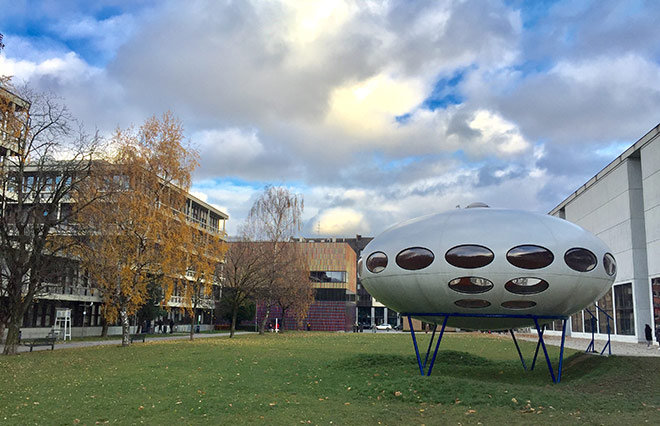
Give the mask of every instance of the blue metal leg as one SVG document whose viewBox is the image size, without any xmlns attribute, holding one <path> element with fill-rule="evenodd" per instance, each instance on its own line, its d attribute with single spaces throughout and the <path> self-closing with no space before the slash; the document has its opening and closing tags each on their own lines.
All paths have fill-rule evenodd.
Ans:
<svg viewBox="0 0 660 426">
<path fill-rule="evenodd" d="M 560 349 L 559 362 L 558 366 L 557 379 L 556 383 L 559 383 L 561 379 L 562 370 L 563 362 L 563 356 L 565 343 L 566 327 L 567 319 L 563 319 L 562 336 Z"/>
<path fill-rule="evenodd" d="M 415 336 L 414 330 L 411 317 L 409 316 L 408 315 L 408 320 L 412 338 L 416 354 L 417 360 L 421 375 L 424 376 L 424 369 L 422 365 L 418 347 L 417 342 Z"/>
<path fill-rule="evenodd" d="M 441 330 L 440 334 L 439 334 L 438 338 L 432 359 L 428 371 L 427 376 L 430 376 L 435 362 L 440 342 L 441 342 L 446 327 L 447 321 L 449 316 L 445 316 Z"/>
<path fill-rule="evenodd" d="M 513 329 L 511 329 L 509 330 L 512 337 L 517 350 L 524 369 L 524 370 L 528 370 L 527 369 L 524 358 L 522 354 L 514 334 Z"/>
<path fill-rule="evenodd" d="M 537 341 L 537 345 L 535 351 L 533 361 L 530 370 L 534 370 L 535 365 L 540 347 L 540 341 L 541 340 Z M 541 334 L 543 334 L 545 330 L 545 324 L 544 324 L 541 329 Z"/>
<path fill-rule="evenodd" d="M 605 350 L 605 349 L 609 349 L 609 355 L 611 355 L 610 333 L 610 326 L 609 317 L 607 320 L 607 326 L 608 340 L 606 344 L 600 353 L 602 356 Z"/>
<path fill-rule="evenodd" d="M 436 331 L 437 329 L 437 324 L 434 324 L 434 326 L 431 339 L 428 346 L 423 366 L 425 370 L 427 364 L 429 355 L 431 351 L 432 344 L 434 340 Z"/>
<path fill-rule="evenodd" d="M 539 337 L 539 341 L 543 349 L 546 360 L 551 376 L 553 383 L 557 383 L 551 363 L 548 354 L 547 349 L 543 340 L 543 334 L 539 325 L 538 320 L 537 318 L 534 318 L 535 323 Z"/>
</svg>

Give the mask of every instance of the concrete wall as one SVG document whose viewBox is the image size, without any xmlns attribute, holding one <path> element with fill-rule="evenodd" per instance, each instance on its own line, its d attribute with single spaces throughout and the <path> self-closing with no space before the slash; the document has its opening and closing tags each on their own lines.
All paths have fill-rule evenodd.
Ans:
<svg viewBox="0 0 660 426">
<path fill-rule="evenodd" d="M 617 275 L 615 284 L 633 282 L 633 294 L 635 309 L 635 331 L 637 340 L 644 340 L 644 324 L 651 323 L 650 292 L 648 280 L 646 232 L 642 178 L 642 166 L 639 158 L 629 157 L 610 173 L 604 176 L 564 207 L 565 219 L 577 224 L 595 234 L 609 246 L 617 262 Z"/>
</svg>

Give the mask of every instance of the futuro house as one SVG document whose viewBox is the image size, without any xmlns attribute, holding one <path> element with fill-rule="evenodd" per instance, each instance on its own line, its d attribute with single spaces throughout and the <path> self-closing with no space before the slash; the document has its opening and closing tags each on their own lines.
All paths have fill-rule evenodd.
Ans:
<svg viewBox="0 0 660 426">
<path fill-rule="evenodd" d="M 423 314 L 477 314 L 473 316 L 449 316 L 447 325 L 466 329 L 499 330 L 535 325 L 532 317 L 566 317 L 584 308 L 605 294 L 614 282 L 616 271 L 616 261 L 603 242 L 579 226 L 555 217 L 523 211 L 489 208 L 480 202 L 463 208 L 413 219 L 391 227 L 370 242 L 364 250 L 358 268 L 362 283 L 371 295 L 390 308 L 429 323 L 440 323 L 444 317 Z"/>
</svg>

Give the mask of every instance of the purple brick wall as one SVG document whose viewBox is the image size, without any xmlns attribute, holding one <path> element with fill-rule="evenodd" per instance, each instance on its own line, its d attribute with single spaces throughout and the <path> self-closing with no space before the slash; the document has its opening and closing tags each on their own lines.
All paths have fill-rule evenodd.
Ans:
<svg viewBox="0 0 660 426">
<path fill-rule="evenodd" d="M 355 303 L 340 301 L 316 301 L 310 306 L 307 318 L 300 325 L 299 329 L 305 329 L 308 322 L 310 323 L 311 330 L 318 331 L 351 331 L 352 327 L 355 322 Z M 296 325 L 295 320 L 288 315 L 285 319 L 285 329 L 290 330 L 294 329 Z M 281 323 L 281 311 L 279 307 L 275 307 L 271 310 L 269 318 L 272 320 L 279 317 Z M 265 307 L 260 304 L 257 308 L 257 318 L 260 324 L 265 314 Z"/>
</svg>

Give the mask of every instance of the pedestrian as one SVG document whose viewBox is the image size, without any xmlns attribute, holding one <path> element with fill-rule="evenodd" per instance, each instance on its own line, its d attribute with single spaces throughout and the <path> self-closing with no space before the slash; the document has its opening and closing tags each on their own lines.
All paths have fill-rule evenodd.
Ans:
<svg viewBox="0 0 660 426">
<path fill-rule="evenodd" d="M 172 334 L 174 329 L 174 324 L 175 324 L 173 319 L 170 319 L 170 334 Z"/>
<path fill-rule="evenodd" d="M 311 323 L 309 322 L 307 322 L 307 331 L 311 331 Z"/>
<path fill-rule="evenodd" d="M 659 344 L 660 345 L 660 325 L 656 328 L 655 334 L 656 336 L 656 340 Z M 660 347 L 659 345 L 658 350 L 660 350 Z"/>
<path fill-rule="evenodd" d="M 652 330 L 649 324 L 646 324 L 645 327 L 645 337 L 647 341 L 647 349 L 649 349 L 651 348 L 652 340 Z"/>
<path fill-rule="evenodd" d="M 161 318 L 159 318 L 157 323 L 158 325 L 157 333 L 162 333 L 163 327 L 163 322 Z"/>
</svg>

